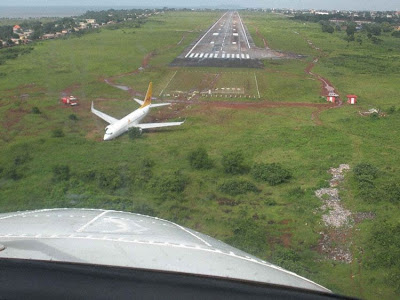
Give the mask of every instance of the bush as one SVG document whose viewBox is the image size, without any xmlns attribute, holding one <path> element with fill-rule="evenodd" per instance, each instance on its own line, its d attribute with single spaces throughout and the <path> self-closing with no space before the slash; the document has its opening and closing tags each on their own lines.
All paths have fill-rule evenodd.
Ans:
<svg viewBox="0 0 400 300">
<path fill-rule="evenodd" d="M 69 119 L 73 121 L 77 121 L 78 119 L 78 117 L 74 114 L 70 114 L 68 117 Z"/>
<path fill-rule="evenodd" d="M 383 188 L 384 193 L 383 197 L 393 203 L 400 203 L 400 183 L 394 182 L 392 182 L 388 184 Z"/>
<path fill-rule="evenodd" d="M 391 106 L 390 108 L 389 106 L 388 113 L 388 114 L 392 114 L 396 112 L 396 107 L 395 106 Z"/>
<path fill-rule="evenodd" d="M 34 108 L 33 106 L 31 112 L 34 114 L 41 114 L 41 112 L 38 107 L 35 106 Z"/>
<path fill-rule="evenodd" d="M 248 171 L 248 167 L 244 164 L 244 157 L 242 152 L 240 151 L 233 151 L 231 152 L 225 153 L 222 158 L 222 164 L 224 172 L 230 174 L 242 174 Z"/>
<path fill-rule="evenodd" d="M 64 137 L 65 135 L 62 129 L 54 129 L 52 132 L 52 137 L 61 138 L 59 137 Z"/>
<path fill-rule="evenodd" d="M 355 178 L 359 181 L 372 181 L 372 180 L 377 178 L 379 170 L 374 166 L 368 163 L 359 163 L 354 167 L 353 172 L 355 176 Z"/>
<path fill-rule="evenodd" d="M 265 181 L 274 186 L 275 185 L 288 181 L 291 177 L 291 173 L 287 170 L 285 169 L 279 164 L 274 163 L 270 164 L 261 163 L 259 164 L 255 164 L 251 169 L 251 175 L 252 175 L 254 179 L 261 181 Z"/>
<path fill-rule="evenodd" d="M 65 165 L 58 165 L 53 167 L 53 181 L 57 182 L 62 181 L 66 181 L 70 179 L 70 170 L 69 166 Z"/>
<path fill-rule="evenodd" d="M 14 165 L 17 166 L 22 165 L 32 160 L 32 157 L 27 153 L 17 155 L 14 159 Z"/>
<path fill-rule="evenodd" d="M 3 172 L 4 172 L 3 176 L 6 178 L 11 179 L 17 181 L 15 180 L 20 180 L 23 176 L 18 170 L 16 167 L 17 166 L 11 166 L 11 167 L 4 170 Z"/>
<path fill-rule="evenodd" d="M 393 31 L 395 32 L 391 32 L 393 33 L 391 34 L 393 37 L 400 38 L 400 31 Z"/>
<path fill-rule="evenodd" d="M 256 193 L 260 191 L 254 184 L 246 180 L 229 180 L 219 185 L 218 190 L 229 195 L 233 196 L 250 192 L 254 192 Z"/>
<path fill-rule="evenodd" d="M 103 189 L 113 191 L 118 189 L 124 187 L 128 186 L 130 181 L 130 173 L 126 170 L 123 168 L 109 168 L 96 173 L 98 174 L 96 176 L 97 182 L 99 187 Z"/>
<path fill-rule="evenodd" d="M 128 130 L 128 135 L 130 139 L 133 139 L 140 138 L 142 134 L 142 130 L 140 128 L 136 127 L 133 127 Z"/>
<path fill-rule="evenodd" d="M 187 185 L 187 181 L 185 177 L 179 172 L 175 172 L 174 174 L 170 175 L 166 175 L 155 178 L 152 183 L 151 186 L 156 192 L 161 193 L 182 193 Z"/>
<path fill-rule="evenodd" d="M 209 157 L 207 151 L 203 148 L 198 148 L 190 153 L 188 157 L 189 161 L 191 167 L 195 169 L 209 169 L 213 167 L 213 162 Z"/>
</svg>

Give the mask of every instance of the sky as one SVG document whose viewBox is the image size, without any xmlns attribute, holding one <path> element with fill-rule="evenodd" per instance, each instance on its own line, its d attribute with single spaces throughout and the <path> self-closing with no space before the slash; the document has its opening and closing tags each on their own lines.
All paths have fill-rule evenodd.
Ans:
<svg viewBox="0 0 400 300">
<path fill-rule="evenodd" d="M 90 6 L 99 7 L 104 6 L 108 8 L 123 6 L 154 7 L 209 7 L 228 8 L 232 7 L 245 8 L 247 7 L 252 8 L 260 7 L 261 8 L 276 8 L 313 9 L 340 10 L 400 10 L 400 0 L 200 0 L 193 1 L 183 0 L 94 0 L 20 0 L 16 1 L 0 0 L 0 6 Z"/>
</svg>

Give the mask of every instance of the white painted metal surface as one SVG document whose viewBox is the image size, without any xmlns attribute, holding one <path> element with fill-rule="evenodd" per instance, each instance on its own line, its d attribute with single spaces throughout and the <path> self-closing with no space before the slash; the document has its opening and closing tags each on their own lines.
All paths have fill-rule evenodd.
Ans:
<svg viewBox="0 0 400 300">
<path fill-rule="evenodd" d="M 12 258 L 34 260 L 42 260 L 117 266 L 206 275 L 268 283 L 326 292 L 331 292 L 323 287 L 305 278 L 262 260 L 210 237 L 168 221 L 143 215 L 106 210 L 88 209 L 45 209 L 41 210 L 0 214 L 0 241 L 6 248 L 0 252 L 0 258 Z"/>
</svg>

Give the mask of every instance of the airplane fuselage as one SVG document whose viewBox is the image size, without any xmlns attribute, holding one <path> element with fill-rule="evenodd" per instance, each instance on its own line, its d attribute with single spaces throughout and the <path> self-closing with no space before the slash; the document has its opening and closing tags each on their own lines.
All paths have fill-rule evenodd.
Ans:
<svg viewBox="0 0 400 300">
<path fill-rule="evenodd" d="M 119 120 L 115 123 L 106 127 L 106 132 L 104 136 L 104 140 L 111 140 L 119 136 L 129 130 L 129 128 L 134 127 L 136 126 L 133 126 L 137 124 L 144 118 L 145 118 L 149 111 L 150 107 L 146 106 L 147 107 L 137 109 L 123 118 Z"/>
</svg>

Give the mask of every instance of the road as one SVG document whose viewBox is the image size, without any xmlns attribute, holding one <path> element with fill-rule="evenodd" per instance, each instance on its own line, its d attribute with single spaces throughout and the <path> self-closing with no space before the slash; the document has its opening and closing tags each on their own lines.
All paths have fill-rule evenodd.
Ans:
<svg viewBox="0 0 400 300">
<path fill-rule="evenodd" d="M 215 58 L 224 59 L 251 59 L 251 44 L 240 16 L 238 12 L 229 11 L 222 15 L 220 19 L 215 22 L 206 32 L 189 50 L 184 56 L 187 59 L 211 59 Z"/>
</svg>

